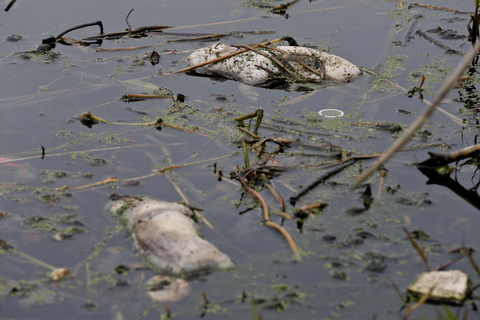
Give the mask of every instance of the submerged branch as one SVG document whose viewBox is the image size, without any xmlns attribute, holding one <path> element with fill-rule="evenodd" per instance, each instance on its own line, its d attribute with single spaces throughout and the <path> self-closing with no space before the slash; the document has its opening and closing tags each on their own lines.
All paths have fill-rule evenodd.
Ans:
<svg viewBox="0 0 480 320">
<path fill-rule="evenodd" d="M 428 152 L 430 158 L 424 161 L 419 163 L 419 165 L 424 166 L 436 167 L 437 166 L 443 166 L 453 162 L 476 156 L 480 154 L 480 143 L 469 147 L 446 154 L 441 154 L 432 152 Z"/>
</svg>

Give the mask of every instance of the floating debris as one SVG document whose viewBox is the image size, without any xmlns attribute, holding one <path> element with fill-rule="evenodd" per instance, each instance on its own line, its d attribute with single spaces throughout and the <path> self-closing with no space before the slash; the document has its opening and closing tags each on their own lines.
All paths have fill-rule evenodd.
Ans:
<svg viewBox="0 0 480 320">
<path fill-rule="evenodd" d="M 163 302 L 168 301 L 176 301 L 180 300 L 188 294 L 190 290 L 189 284 L 186 280 L 178 278 L 176 279 L 165 276 L 161 276 L 157 275 L 148 280 L 147 285 L 148 290 L 147 291 L 148 295 L 153 299 L 157 301 Z"/>
<path fill-rule="evenodd" d="M 166 271 L 177 273 L 201 270 L 207 268 L 216 268 L 225 269 L 232 268 L 234 264 L 231 259 L 206 240 L 202 239 L 194 222 L 190 217 L 193 213 L 189 208 L 180 204 L 162 201 L 146 197 L 123 197 L 108 204 L 107 209 L 116 216 L 120 216 L 136 245 L 153 265 Z"/>
<path fill-rule="evenodd" d="M 55 281 L 59 281 L 63 279 L 68 275 L 70 274 L 70 270 L 65 268 L 58 268 L 54 270 L 53 270 L 50 275 L 52 280 Z"/>
<path fill-rule="evenodd" d="M 319 115 L 326 118 L 338 118 L 343 116 L 344 114 L 344 112 L 340 110 L 336 109 L 324 109 L 319 111 Z"/>
<path fill-rule="evenodd" d="M 265 47 L 256 47 L 254 51 L 248 51 L 196 69 L 196 72 L 209 75 L 217 75 L 236 80 L 249 85 L 255 86 L 260 86 L 266 83 L 273 77 L 286 77 L 293 73 L 306 82 L 318 82 L 322 80 L 321 74 L 328 78 L 339 81 L 347 81 L 361 74 L 360 69 L 346 60 L 340 57 L 309 48 L 293 46 L 281 46 L 274 48 Z M 208 47 L 201 48 L 192 53 L 187 59 L 188 63 L 193 66 L 231 54 L 241 50 L 242 49 L 218 42 Z M 287 64 L 284 71 L 274 59 L 279 60 Z M 280 51 L 286 52 L 283 55 Z M 315 72 L 311 72 L 312 68 Z"/>
<path fill-rule="evenodd" d="M 422 273 L 414 283 L 407 288 L 408 291 L 419 296 L 430 293 L 429 300 L 440 302 L 446 302 L 456 304 L 461 304 L 466 298 L 469 286 L 469 276 L 460 270 L 451 270 L 449 271 L 434 271 Z"/>
</svg>

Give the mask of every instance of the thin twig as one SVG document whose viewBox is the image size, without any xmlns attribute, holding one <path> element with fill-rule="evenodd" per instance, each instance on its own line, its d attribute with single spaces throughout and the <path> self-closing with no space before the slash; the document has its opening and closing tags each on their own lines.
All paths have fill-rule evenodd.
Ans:
<svg viewBox="0 0 480 320">
<path fill-rule="evenodd" d="M 348 161 L 342 162 L 342 165 L 335 169 L 322 175 L 314 181 L 305 187 L 294 196 L 293 195 L 290 199 L 290 204 L 294 206 L 298 199 L 315 187 L 319 184 L 323 182 L 332 176 L 342 171 L 351 165 L 355 162 L 355 160 L 349 159 Z"/>
<path fill-rule="evenodd" d="M 471 62 L 480 50 L 480 42 L 479 40 L 459 64 L 455 70 L 444 83 L 431 104 L 426 107 L 422 113 L 402 136 L 394 142 L 390 148 L 380 157 L 378 161 L 365 172 L 352 184 L 351 189 L 355 188 L 359 185 L 382 165 L 392 156 L 405 144 L 406 144 L 421 126 L 431 115 L 434 111 L 436 107 L 443 99 L 464 72 L 464 70 Z"/>
<path fill-rule="evenodd" d="M 269 211 L 268 205 L 262 196 L 255 190 L 248 185 L 244 178 L 241 178 L 240 181 L 242 185 L 249 194 L 257 201 L 261 204 L 264 220 L 267 225 L 275 229 L 281 233 L 287 241 L 289 245 L 294 253 L 296 261 L 301 261 L 301 257 L 299 253 L 298 248 L 294 240 L 288 232 L 284 228 L 270 220 Z"/>
<path fill-rule="evenodd" d="M 458 10 L 445 7 L 434 6 L 425 4 L 412 3 L 414 4 L 409 4 L 409 9 L 412 7 L 423 7 L 425 8 L 438 10 L 447 11 L 455 13 L 465 14 L 469 15 L 473 15 L 475 13 L 471 12 L 460 11 Z"/>
<path fill-rule="evenodd" d="M 410 241 L 412 245 L 416 250 L 418 252 L 424 263 L 428 272 L 430 272 L 430 268 L 424 250 L 422 250 L 405 227 L 402 227 L 402 229 L 405 233 Z"/>
<path fill-rule="evenodd" d="M 189 205 L 190 205 L 189 201 L 181 190 L 176 184 L 174 180 L 167 175 L 166 176 L 168 179 L 172 184 L 177 192 L 181 197 L 183 202 Z M 198 210 L 194 209 L 192 211 L 204 221 L 206 225 L 212 229 L 215 229 L 211 223 L 198 211 Z"/>
<path fill-rule="evenodd" d="M 100 33 L 102 36 L 104 32 L 103 29 L 103 24 L 101 20 L 95 22 L 83 24 L 70 28 L 61 33 L 54 38 L 57 40 L 58 40 L 64 36 L 66 34 L 72 31 L 90 26 L 98 25 L 100 29 Z"/>
<path fill-rule="evenodd" d="M 129 12 L 126 17 L 126 22 L 128 27 L 128 31 L 131 32 L 132 30 L 132 29 L 129 23 L 128 19 L 131 13 L 133 12 L 134 8 L 132 8 Z"/>
<path fill-rule="evenodd" d="M 437 153 L 429 152 L 430 158 L 418 164 L 426 167 L 427 166 L 442 166 L 454 162 L 468 158 L 476 156 L 480 154 L 480 144 L 471 146 L 446 154 L 441 154 Z"/>
<path fill-rule="evenodd" d="M 8 5 L 4 10 L 7 12 L 11 9 L 10 8 L 14 5 L 17 0 L 11 0 L 11 1 Z"/>
<path fill-rule="evenodd" d="M 230 58 L 239 54 L 244 53 L 249 51 L 249 49 L 242 49 L 244 50 L 239 50 L 235 52 L 222 56 L 218 58 L 201 63 L 194 66 L 192 66 L 170 73 L 170 75 L 173 74 L 190 71 L 194 70 L 197 68 L 210 64 L 225 60 L 226 59 Z M 279 42 L 283 40 L 284 40 L 284 38 L 281 38 L 262 43 L 262 45 L 267 45 Z M 260 44 L 256 44 L 251 46 L 254 48 L 260 46 Z"/>
<path fill-rule="evenodd" d="M 399 297 L 402 302 L 404 309 L 407 310 L 408 306 L 408 305 L 406 301 L 403 296 L 402 292 L 401 292 L 396 284 L 391 278 L 387 277 L 387 278 L 390 282 L 393 287 L 397 293 Z"/>
<path fill-rule="evenodd" d="M 427 301 L 430 296 L 432 291 L 434 290 L 434 287 L 432 287 L 429 292 L 425 294 L 413 305 L 407 310 L 406 311 L 404 317 L 403 316 L 402 320 L 407 320 L 410 314 Z"/>
</svg>

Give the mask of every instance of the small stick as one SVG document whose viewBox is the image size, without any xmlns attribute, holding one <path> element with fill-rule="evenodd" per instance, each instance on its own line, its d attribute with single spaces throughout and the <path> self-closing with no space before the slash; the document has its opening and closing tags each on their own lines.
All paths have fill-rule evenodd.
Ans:
<svg viewBox="0 0 480 320">
<path fill-rule="evenodd" d="M 377 193 L 377 195 L 381 195 L 383 188 L 384 183 L 384 179 L 386 175 L 386 172 L 383 168 L 380 172 L 380 178 L 379 187 Z"/>
<path fill-rule="evenodd" d="M 231 35 L 231 34 L 226 33 L 222 33 L 220 34 L 212 34 L 206 35 L 190 38 L 180 39 L 176 39 L 168 40 L 169 43 L 183 42 L 194 41 L 209 39 L 217 39 L 221 37 L 227 37 Z"/>
<path fill-rule="evenodd" d="M 463 59 L 459 64 L 456 69 L 445 82 L 435 97 L 433 102 L 428 106 L 403 135 L 403 136 L 395 141 L 391 146 L 380 158 L 376 164 L 371 167 L 365 172 L 352 184 L 351 189 L 355 188 L 374 172 L 401 148 L 415 133 L 420 127 L 431 115 L 434 111 L 436 107 L 443 99 L 464 72 L 464 70 L 471 62 L 480 50 L 480 40 L 475 45 Z"/>
<path fill-rule="evenodd" d="M 11 0 L 11 1 L 8 5 L 4 10 L 6 12 L 8 12 L 13 5 L 14 5 L 17 0 Z"/>
<path fill-rule="evenodd" d="M 262 121 L 264 113 L 263 108 L 259 108 L 258 110 L 257 108 L 257 113 L 255 127 L 253 132 L 256 136 L 258 134 L 258 130 Z"/>
<path fill-rule="evenodd" d="M 205 291 L 202 290 L 201 292 L 202 298 L 203 296 L 204 302 L 205 304 L 209 304 L 210 303 L 206 295 Z"/>
<path fill-rule="evenodd" d="M 422 30 L 420 30 L 420 29 L 416 31 L 416 33 L 426 40 L 446 50 L 446 53 L 460 53 L 460 52 L 456 50 L 451 48 L 440 41 L 434 38 L 427 34 Z"/>
<path fill-rule="evenodd" d="M 285 202 L 283 198 L 280 194 L 273 186 L 268 183 L 266 183 L 265 186 L 272 194 L 276 199 L 282 207 L 283 212 L 285 209 Z"/>
<path fill-rule="evenodd" d="M 293 207 L 298 200 L 298 199 L 315 187 L 319 184 L 330 178 L 332 176 L 342 171 L 354 163 L 355 163 L 355 160 L 349 160 L 345 162 L 341 165 L 341 166 L 333 170 L 322 175 L 310 184 L 302 189 L 297 195 L 291 197 L 290 199 L 290 203 Z"/>
<path fill-rule="evenodd" d="M 127 94 L 123 95 L 121 99 L 123 100 L 138 99 L 147 99 L 166 98 L 172 98 L 172 96 L 168 95 L 163 95 L 145 94 L 131 94 L 125 93 Z"/>
<path fill-rule="evenodd" d="M 237 117 L 232 120 L 236 121 L 240 121 L 239 122 L 244 120 L 253 118 L 257 116 L 258 109 L 257 111 L 240 116 Z"/>
<path fill-rule="evenodd" d="M 99 21 L 79 25 L 66 30 L 58 35 L 55 39 L 57 40 L 59 39 L 66 34 L 72 31 L 83 28 L 91 26 L 98 25 L 100 28 L 100 34 L 103 35 L 103 25 L 102 21 L 99 20 Z"/>
<path fill-rule="evenodd" d="M 461 11 L 445 7 L 441 7 L 423 4 L 413 3 L 414 4 L 409 4 L 409 8 L 418 6 L 419 7 L 426 7 L 424 8 L 439 10 L 446 11 L 463 14 L 471 15 L 475 14 L 473 12 L 469 12 Z"/>
<path fill-rule="evenodd" d="M 261 138 L 257 135 L 251 132 L 245 128 L 241 127 L 237 127 L 237 129 L 247 134 L 253 138 L 255 139 L 259 139 Z"/>
<path fill-rule="evenodd" d="M 463 249 L 469 260 L 469 261 L 476 272 L 477 276 L 479 276 L 480 278 L 480 270 L 478 266 L 474 260 L 473 259 L 471 254 L 472 250 L 470 250 L 464 246 L 466 245 L 463 242 Z"/>
<path fill-rule="evenodd" d="M 106 179 L 105 180 L 90 184 L 82 186 L 76 187 L 73 189 L 83 189 L 96 186 L 105 184 L 110 183 L 117 182 L 121 182 L 121 180 L 116 177 L 110 177 Z"/>
<path fill-rule="evenodd" d="M 167 319 L 171 319 L 171 313 L 169 305 L 165 305 L 166 313 L 166 315 Z"/>
<path fill-rule="evenodd" d="M 403 296 L 402 292 L 400 291 L 398 287 L 395 283 L 391 278 L 387 277 L 387 278 L 391 283 L 391 284 L 397 293 L 399 297 L 402 302 L 404 309 L 407 310 L 408 306 L 407 302 L 406 301 Z"/>
<path fill-rule="evenodd" d="M 242 146 L 244 158 L 245 166 L 246 170 L 247 169 L 250 167 L 250 163 L 248 153 L 248 151 L 245 139 L 242 139 Z"/>
<path fill-rule="evenodd" d="M 128 27 L 128 31 L 131 32 L 132 30 L 132 29 L 129 23 L 128 19 L 131 13 L 132 13 L 134 9 L 133 7 L 127 15 L 126 18 L 126 22 Z"/>
<path fill-rule="evenodd" d="M 410 314 L 427 301 L 430 296 L 432 291 L 434 290 L 435 286 L 433 286 L 428 293 L 425 294 L 420 298 L 418 302 L 417 302 L 408 309 L 405 314 L 402 320 L 407 320 Z"/>
<path fill-rule="evenodd" d="M 298 210 L 305 211 L 318 208 L 322 208 L 328 205 L 325 203 L 315 203 L 310 205 L 309 205 L 298 208 Z"/>
<path fill-rule="evenodd" d="M 465 159 L 471 157 L 477 156 L 480 152 L 480 144 L 479 144 L 464 148 L 463 149 L 446 154 L 441 154 L 432 152 L 428 152 L 430 158 L 418 164 L 424 166 L 442 166 L 452 162 L 454 162 Z"/>
<path fill-rule="evenodd" d="M 295 255 L 295 260 L 299 262 L 301 261 L 301 257 L 299 253 L 295 242 L 289 233 L 282 227 L 274 222 L 270 221 L 268 205 L 262 196 L 256 191 L 248 185 L 243 177 L 240 181 L 247 192 L 257 201 L 261 204 L 263 214 L 266 225 L 275 229 L 281 233 L 287 241 Z"/>
<path fill-rule="evenodd" d="M 275 229 L 282 234 L 283 238 L 284 237 L 294 253 L 296 262 L 300 262 L 301 261 L 301 257 L 298 251 L 298 249 L 294 240 L 290 234 L 281 226 L 269 220 L 270 221 L 266 221 L 266 225 Z"/>
<path fill-rule="evenodd" d="M 242 49 L 244 50 L 239 50 L 233 53 L 222 56 L 218 58 L 201 63 L 194 66 L 188 67 L 169 74 L 173 74 L 190 71 L 195 70 L 195 69 L 203 66 L 206 65 L 214 63 L 219 62 L 242 53 L 248 52 L 250 50 L 248 49 Z M 281 38 L 262 43 L 263 45 L 267 45 L 279 42 L 283 40 L 284 40 L 284 38 Z M 256 45 L 252 45 L 252 47 L 260 46 L 257 43 Z"/>
<path fill-rule="evenodd" d="M 177 185 L 174 180 L 167 175 L 166 176 L 168 179 L 172 184 L 181 197 L 183 202 L 190 206 L 190 204 L 188 200 L 184 194 L 181 190 Z M 192 209 L 192 210 L 196 216 L 200 217 L 205 224 L 212 229 L 215 229 L 213 225 L 197 210 L 196 209 Z"/>
<path fill-rule="evenodd" d="M 422 250 L 405 227 L 402 227 L 402 229 L 405 233 L 410 241 L 412 245 L 416 250 L 418 252 L 424 263 L 428 272 L 430 272 L 430 268 L 424 251 Z"/>
</svg>

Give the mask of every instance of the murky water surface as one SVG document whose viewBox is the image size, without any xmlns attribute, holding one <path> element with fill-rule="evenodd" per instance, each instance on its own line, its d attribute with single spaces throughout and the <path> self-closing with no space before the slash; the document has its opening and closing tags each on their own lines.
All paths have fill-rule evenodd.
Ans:
<svg viewBox="0 0 480 320">
<path fill-rule="evenodd" d="M 463 243 L 477 249 L 480 238 L 475 226 L 480 225 L 477 162 L 472 160 L 459 162 L 448 187 L 440 186 L 412 165 L 428 158 L 428 152 L 453 151 L 477 143 L 475 77 L 470 81 L 470 99 L 464 84 L 452 90 L 441 107 L 452 115 L 436 113 L 404 151 L 385 164 L 386 176 L 374 175 L 368 182 L 372 196 L 368 196 L 367 184 L 349 193 L 348 187 L 374 160 L 358 162 L 302 196 L 294 208 L 287 200 L 316 178 L 330 170 L 318 164 L 353 155 L 375 154 L 384 151 L 427 105 L 366 73 L 349 84 L 324 88 L 311 93 L 243 87 L 237 82 L 169 73 L 186 67 L 185 56 L 212 41 L 167 42 L 185 37 L 155 33 L 143 38 L 123 38 L 88 47 L 57 45 L 52 56 L 17 53 L 34 49 L 46 38 L 80 24 L 101 20 L 106 33 L 126 30 L 125 15 L 134 8 L 128 20 L 132 28 L 151 25 L 175 26 L 171 32 L 216 34 L 237 31 L 242 33 L 220 40 L 229 44 L 247 44 L 289 36 L 306 45 L 329 51 L 363 67 L 372 68 L 408 89 L 420 83 L 422 74 L 426 76 L 423 95 L 429 101 L 461 58 L 413 33 L 411 39 L 405 38 L 410 28 L 425 30 L 439 27 L 467 35 L 468 15 L 418 7 L 397 9 L 395 2 L 334 0 L 300 1 L 288 9 L 288 19 L 239 1 L 42 1 L 20 0 L 7 12 L 1 11 L 0 39 L 16 34 L 24 38 L 18 42 L 3 41 L 0 50 L 0 80 L 1 156 L 18 161 L 0 164 L 0 211 L 9 214 L 0 218 L 0 237 L 15 249 L 0 251 L 0 319 L 167 319 L 166 303 L 152 301 L 145 292 L 145 284 L 155 273 L 142 265 L 142 259 L 118 222 L 103 211 L 110 194 L 147 195 L 168 201 L 183 201 L 182 195 L 214 225 L 214 230 L 201 222 L 203 236 L 233 258 L 238 265 L 231 271 L 189 275 L 190 294 L 180 301 L 167 303 L 173 316 L 179 319 L 251 319 L 255 311 L 265 319 L 401 319 L 401 302 L 391 282 L 402 291 L 426 268 L 400 227 L 425 232 L 422 243 L 432 268 L 458 256 L 447 252 Z M 269 180 L 286 202 L 286 212 L 292 219 L 281 218 L 281 205 L 267 189 L 259 188 L 273 213 L 272 220 L 283 225 L 294 238 L 300 250 L 302 262 L 292 262 L 293 253 L 282 236 L 262 223 L 262 210 L 228 174 L 245 164 L 240 145 L 243 134 L 235 128 L 234 118 L 262 107 L 265 115 L 259 134 L 263 137 L 278 137 L 295 141 L 274 157 L 281 165 L 291 169 Z M 169 116 L 172 99 L 147 100 L 128 104 L 121 100 L 125 93 L 151 93 L 158 87 L 166 87 L 176 94 L 185 94 L 187 107 Z M 162 118 L 165 122 L 194 130 L 201 135 L 165 127 L 160 132 L 153 127 L 100 124 L 88 129 L 76 117 L 87 111 L 106 120 L 127 123 L 149 122 Z M 461 11 L 473 11 L 473 1 L 427 0 L 425 4 L 448 7 Z M 416 311 L 418 319 L 437 319 L 444 308 L 425 305 Z M 50 267 L 69 268 L 74 276 L 58 283 L 49 280 Z M 295 219 L 296 208 L 319 202 L 328 204 L 324 209 Z M 440 41 L 466 54 L 470 46 L 465 37 Z M 91 26 L 65 35 L 77 39 L 97 35 L 99 26 Z M 321 118 L 317 113 L 323 109 L 339 109 L 346 115 L 337 119 Z M 154 48 L 161 54 L 160 64 L 153 66 L 143 57 Z M 477 278 L 467 258 L 452 266 Z M 58 233 L 71 233 L 72 237 L 58 242 L 51 237 Z M 110 177 L 117 177 L 121 182 L 94 185 Z M 268 142 L 266 152 L 275 152 L 278 145 Z M 479 318 L 468 303 L 469 319 Z M 189 164 L 159 173 L 161 168 Z M 250 161 L 256 161 L 256 151 L 250 151 Z M 464 125 L 455 124 L 454 117 L 464 120 Z M 210 303 L 205 303 L 200 291 L 204 291 Z M 272 31 L 254 35 L 246 31 Z M 219 182 L 218 169 L 222 169 L 223 177 Z M 151 46 L 134 50 L 120 50 L 143 46 Z"/>
</svg>

